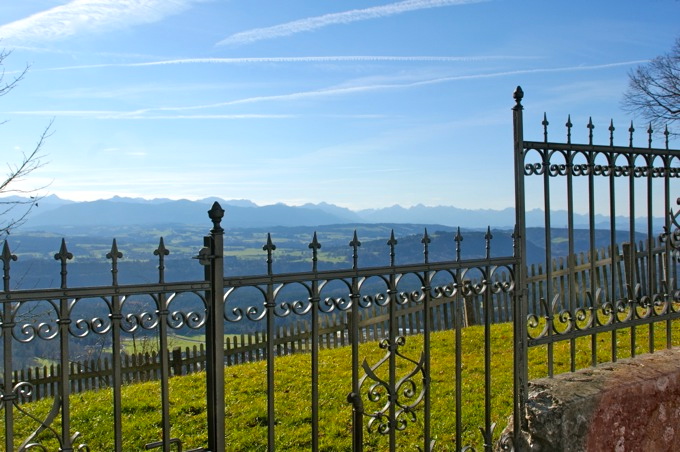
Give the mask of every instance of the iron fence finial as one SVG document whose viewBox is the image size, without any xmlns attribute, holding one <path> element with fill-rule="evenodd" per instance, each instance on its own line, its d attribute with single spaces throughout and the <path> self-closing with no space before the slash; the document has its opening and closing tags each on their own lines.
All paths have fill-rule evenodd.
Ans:
<svg viewBox="0 0 680 452">
<path fill-rule="evenodd" d="M 573 124 L 570 117 L 570 113 L 568 116 L 567 123 L 566 121 L 565 126 L 567 129 L 567 143 L 570 144 L 571 142 L 571 130 L 573 126 Z"/>
<path fill-rule="evenodd" d="M 513 98 L 516 102 L 516 104 L 513 108 L 513 110 L 522 110 L 523 108 L 524 107 L 520 104 L 524 96 L 524 93 L 521 87 L 521 86 L 518 85 L 513 94 Z"/>
<path fill-rule="evenodd" d="M 356 229 L 355 228 L 352 241 L 349 242 L 349 246 L 352 247 L 353 251 L 352 260 L 353 258 L 353 269 L 357 270 L 358 258 L 358 247 L 361 246 L 361 242 L 359 241 Z"/>
<path fill-rule="evenodd" d="M 154 250 L 153 255 L 158 256 L 159 262 L 158 268 L 159 274 L 159 283 L 164 283 L 165 260 L 165 256 L 169 256 L 170 252 L 165 246 L 163 237 L 160 237 L 158 248 Z"/>
<path fill-rule="evenodd" d="M 64 238 L 62 238 L 59 252 L 54 255 L 54 259 L 61 262 L 61 288 L 67 288 L 67 260 L 73 259 L 73 254 L 67 250 L 66 243 Z"/>
<path fill-rule="evenodd" d="M 593 131 L 595 127 L 595 126 L 592 121 L 592 117 L 589 117 L 589 120 L 587 126 L 586 126 L 589 130 L 589 145 L 592 145 L 593 143 Z"/>
<path fill-rule="evenodd" d="M 313 237 L 312 241 L 308 244 L 308 248 L 312 250 L 312 265 L 313 271 L 317 271 L 318 255 L 318 251 L 321 247 L 321 245 L 318 241 L 317 236 L 317 232 L 315 231 L 313 235 Z"/>
<path fill-rule="evenodd" d="M 423 237 L 421 241 L 423 245 L 424 249 L 423 253 L 424 255 L 424 261 L 425 263 L 429 263 L 429 245 L 431 242 L 431 240 L 428 234 L 427 228 L 425 228 Z"/>
<path fill-rule="evenodd" d="M 393 266 L 395 265 L 395 246 L 396 246 L 398 242 L 394 234 L 394 230 L 392 229 L 390 238 L 387 243 L 387 244 L 390 248 L 390 265 Z"/>
<path fill-rule="evenodd" d="M 463 237 L 461 234 L 460 227 L 458 227 L 457 230 L 455 237 L 454 235 L 454 240 L 456 243 L 456 260 L 460 262 L 461 256 L 461 242 L 463 241 Z"/>
<path fill-rule="evenodd" d="M 266 259 L 268 270 L 268 274 L 272 273 L 273 256 L 273 252 L 277 247 L 273 242 L 271 237 L 271 233 L 267 233 L 267 241 L 265 245 L 264 245 L 262 249 L 267 252 L 267 261 Z"/>
<path fill-rule="evenodd" d="M 629 147 L 633 147 L 633 135 L 635 130 L 633 125 L 633 121 L 631 120 L 630 126 L 628 130 L 629 132 Z"/>
<path fill-rule="evenodd" d="M 213 227 L 211 231 L 213 233 L 223 233 L 224 231 L 220 224 L 225 212 L 224 210 L 216 200 L 208 212 L 209 217 L 213 223 Z"/>
</svg>

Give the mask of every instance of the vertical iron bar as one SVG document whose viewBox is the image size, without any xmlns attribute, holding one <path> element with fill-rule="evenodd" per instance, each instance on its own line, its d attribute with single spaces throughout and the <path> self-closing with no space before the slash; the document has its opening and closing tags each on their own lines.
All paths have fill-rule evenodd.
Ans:
<svg viewBox="0 0 680 452">
<path fill-rule="evenodd" d="M 544 237 L 546 254 L 545 258 L 546 276 L 546 318 L 552 318 L 553 314 L 552 310 L 553 306 L 553 273 L 551 227 L 551 207 L 550 198 L 551 194 L 550 185 L 550 151 L 547 145 L 543 151 L 543 180 L 544 202 Z M 547 345 L 547 359 L 548 375 L 553 377 L 553 341 L 551 340 Z M 523 166 L 523 161 L 524 157 L 522 155 L 522 161 L 516 163 L 519 167 L 517 171 L 522 170 L 522 173 L 515 177 L 521 177 L 524 181 Z M 568 136 L 570 141 L 571 127 L 571 122 L 569 118 L 566 124 L 568 132 Z M 524 187 L 521 194 L 523 204 L 525 199 Z M 526 262 L 520 259 L 522 268 L 526 267 Z M 548 335 L 552 337 L 553 331 L 552 327 L 548 331 Z M 525 230 L 520 230 L 521 237 L 525 234 Z M 519 143 L 523 153 L 523 143 Z M 516 204 L 516 209 L 520 208 Z"/>
<path fill-rule="evenodd" d="M 457 265 L 456 270 L 454 291 L 454 302 L 455 310 L 454 317 L 455 339 L 455 385 L 456 387 L 455 394 L 456 432 L 456 452 L 462 451 L 462 352 L 462 348 L 463 306 L 464 301 L 461 269 Z M 457 228 L 457 233 L 455 237 L 456 245 L 456 263 L 460 262 L 461 258 L 461 243 L 463 238 L 460 232 L 460 228 Z"/>
<path fill-rule="evenodd" d="M 652 176 L 654 159 L 654 155 L 647 155 L 647 244 L 647 294 L 650 298 L 651 305 L 653 310 L 653 302 L 652 298 L 656 291 L 656 282 L 654 278 L 655 273 L 654 268 L 654 259 L 653 250 L 655 241 L 653 233 L 653 180 Z M 654 352 L 654 337 L 655 339 L 654 329 L 655 321 L 649 324 L 649 352 Z M 651 138 L 652 130 L 650 125 L 649 132 L 650 136 L 650 140 L 649 144 L 651 149 Z"/>
<path fill-rule="evenodd" d="M 58 326 L 59 326 L 60 348 L 60 365 L 58 393 L 55 397 L 59 397 L 61 404 L 61 417 L 62 423 L 61 428 L 62 434 L 60 439 L 62 446 L 61 451 L 68 452 L 72 451 L 71 437 L 70 432 L 70 389 L 69 376 L 70 369 L 69 352 L 69 326 L 71 322 L 68 302 L 68 298 L 62 297 L 60 300 Z M 67 260 L 73 259 L 73 254 L 67 251 L 65 240 L 62 239 L 60 251 L 54 255 L 55 260 L 59 260 L 61 264 L 61 289 L 67 289 Z"/>
<path fill-rule="evenodd" d="M 207 311 L 206 338 L 206 368 L 208 439 L 208 446 L 209 450 L 216 452 L 225 450 L 225 433 L 224 366 L 224 255 L 223 240 L 224 230 L 220 224 L 225 212 L 216 201 L 208 212 L 209 217 L 213 223 L 210 235 L 204 237 L 204 243 L 209 254 L 209 264 L 205 269 L 205 275 L 210 284 L 210 290 L 206 293 Z"/>
<path fill-rule="evenodd" d="M 17 396 L 13 393 L 12 358 L 13 349 L 12 344 L 12 330 L 15 326 L 14 319 L 14 310 L 11 302 L 6 299 L 3 303 L 2 332 L 3 342 L 3 388 L 2 399 L 4 406 L 5 430 L 5 451 L 14 450 L 13 438 L 14 430 L 13 403 Z M 9 247 L 8 242 L 5 240 L 3 247 L 2 257 L 3 265 L 3 290 L 5 295 L 8 295 L 10 291 L 10 261 L 17 261 L 17 256 L 11 253 Z"/>
<path fill-rule="evenodd" d="M 118 272 L 118 259 L 122 258 L 123 254 L 118 251 L 116 240 L 114 238 L 111 250 L 105 257 L 112 260 L 112 285 L 114 292 L 112 296 L 112 303 L 110 316 L 112 324 L 112 336 L 113 396 L 114 426 L 114 447 L 116 452 L 122 452 L 122 399 L 121 390 L 122 386 L 121 339 L 122 303 L 121 297 L 117 293 L 118 280 L 117 276 Z"/>
<path fill-rule="evenodd" d="M 597 326 L 596 316 L 599 306 L 597 296 L 598 283 L 596 277 L 596 269 L 595 262 L 597 253 L 595 237 L 595 188 L 594 175 L 596 154 L 592 150 L 588 152 L 588 170 L 589 204 L 588 210 L 589 214 L 589 262 L 590 266 L 589 273 L 589 288 L 591 305 L 590 310 L 592 326 Z M 597 334 L 591 334 L 591 366 L 597 366 Z M 612 122 L 609 129 L 611 134 L 613 134 L 614 127 Z"/>
<path fill-rule="evenodd" d="M 492 440 L 491 401 L 491 345 L 492 303 L 491 290 L 492 290 L 490 278 L 491 267 L 487 263 L 485 270 L 484 280 L 482 281 L 484 294 L 483 296 L 484 312 L 484 356 L 485 378 L 485 439 L 484 451 L 491 451 L 493 446 Z M 490 242 L 493 237 L 489 226 L 485 235 L 486 251 L 486 259 L 490 260 Z"/>
<path fill-rule="evenodd" d="M 525 254 L 526 246 L 525 195 L 524 176 L 524 153 L 522 101 L 524 93 L 519 85 L 513 95 L 515 102 L 513 109 L 514 149 L 515 207 L 517 235 L 515 245 L 515 255 L 517 264 L 515 268 L 514 319 L 513 323 L 514 357 L 514 379 L 513 440 L 515 445 L 519 446 L 522 431 L 527 427 L 527 419 L 524 415 L 526 402 L 528 395 L 527 327 L 526 322 L 527 314 L 526 299 L 527 291 L 525 278 L 526 266 Z"/>
<path fill-rule="evenodd" d="M 424 352 L 424 375 L 423 379 L 424 391 L 424 444 L 423 451 L 428 452 L 432 450 L 431 437 L 431 428 L 430 421 L 431 411 L 430 388 L 431 376 L 430 363 L 430 340 L 431 318 L 430 306 L 432 285 L 431 284 L 434 274 L 430 271 L 425 271 L 423 275 L 424 286 L 422 288 L 424 296 L 423 316 Z M 431 240 L 428 235 L 426 228 L 421 242 L 424 247 L 424 262 L 427 266 L 429 262 L 429 256 L 428 247 Z"/>
<path fill-rule="evenodd" d="M 618 323 L 618 300 L 624 295 L 618 293 L 618 276 L 619 258 L 617 242 L 616 215 L 616 154 L 612 153 L 609 156 L 609 203 L 610 207 L 609 212 L 610 224 L 609 228 L 610 232 L 611 281 L 611 287 L 610 294 L 612 306 L 613 324 Z M 611 344 L 612 362 L 616 362 L 618 357 L 617 329 L 613 328 L 611 332 Z"/>
<path fill-rule="evenodd" d="M 312 451 L 319 451 L 319 380 L 318 376 L 319 372 L 319 304 L 320 301 L 319 282 L 317 277 L 318 251 L 322 247 L 317 239 L 317 235 L 314 231 L 313 239 L 309 246 L 312 251 L 312 270 L 315 276 L 312 282 L 310 298 L 311 308 L 311 323 L 312 329 L 311 344 L 312 348 L 311 353 L 311 360 L 312 398 L 311 402 L 312 420 Z"/>
<path fill-rule="evenodd" d="M 363 405 L 360 393 L 360 389 L 359 385 L 360 381 L 359 372 L 360 368 L 359 359 L 359 323 L 360 319 L 359 315 L 360 285 L 358 271 L 358 247 L 362 244 L 358 239 L 356 230 L 355 229 L 353 239 L 349 244 L 353 249 L 353 266 L 354 274 L 351 280 L 351 289 L 350 298 L 351 302 L 350 323 L 350 337 L 352 353 L 352 392 L 347 399 L 353 404 L 352 433 L 353 437 L 352 442 L 352 448 L 353 452 L 359 452 L 363 451 Z"/>
<path fill-rule="evenodd" d="M 275 314 L 274 289 L 270 278 L 267 288 L 265 306 L 267 312 L 266 316 L 267 340 L 267 354 L 266 358 L 267 364 L 267 400 L 268 422 L 268 451 L 275 451 L 275 381 L 274 376 L 275 354 Z M 267 253 L 267 274 L 271 277 L 273 274 L 273 260 L 272 253 L 276 248 L 271 239 L 271 234 L 267 234 L 267 243 L 263 248 Z"/>
<path fill-rule="evenodd" d="M 388 297 L 389 319 L 389 332 L 388 337 L 389 345 L 388 349 L 389 357 L 389 392 L 388 396 L 389 410 L 389 448 L 391 452 L 396 451 L 396 406 L 397 402 L 396 385 L 396 360 L 398 328 L 398 319 L 396 315 L 397 300 L 398 294 L 396 286 L 395 261 L 395 248 L 397 241 L 394 236 L 394 231 L 392 230 L 390 239 L 387 243 L 390 247 L 390 265 L 389 286 L 387 292 Z"/>
<path fill-rule="evenodd" d="M 635 165 L 636 154 L 628 154 L 628 160 L 630 172 L 629 177 L 629 240 L 631 245 L 632 255 L 632 259 L 628 262 L 629 268 L 628 294 L 629 308 L 631 309 L 630 318 L 632 321 L 637 317 L 637 309 L 635 263 L 637 254 L 637 245 L 635 239 Z M 636 356 L 636 326 L 632 325 L 630 329 L 631 358 Z"/>
<path fill-rule="evenodd" d="M 665 312 L 667 317 L 666 324 L 666 348 L 671 348 L 672 344 L 672 319 L 670 315 L 672 311 L 672 295 L 675 285 L 675 279 L 672 270 L 672 250 L 670 241 L 671 227 L 671 221 L 670 217 L 671 213 L 670 204 L 671 204 L 670 191 L 670 164 L 673 158 L 668 151 L 668 131 L 666 127 L 666 147 L 667 151 L 664 157 L 664 213 L 664 222 L 665 232 L 670 235 L 665 239 L 665 253 L 664 257 L 665 267 L 665 298 L 664 302 L 666 303 Z"/>
<path fill-rule="evenodd" d="M 168 313 L 167 298 L 165 292 L 158 294 L 158 309 L 157 314 L 159 318 L 159 351 L 160 361 L 161 383 L 162 435 L 163 452 L 170 452 L 170 427 L 169 404 L 169 380 L 170 376 L 167 323 Z M 159 274 L 159 284 L 163 284 L 165 267 L 164 262 L 165 256 L 169 255 L 169 250 L 165 248 L 163 239 L 161 236 L 158 248 L 154 251 L 154 255 L 158 256 L 159 262 L 158 268 Z"/>
<path fill-rule="evenodd" d="M 575 153 L 570 149 L 567 154 L 567 212 L 568 234 L 568 257 L 567 261 L 568 275 L 569 309 L 571 316 L 571 321 L 576 323 L 576 312 L 578 303 L 576 290 L 575 275 L 576 258 L 575 253 L 574 224 L 574 189 L 573 178 Z M 570 341 L 570 369 L 572 373 L 576 370 L 576 340 L 572 338 Z M 594 126 L 590 120 L 588 127 L 590 131 L 589 137 L 590 145 L 592 145 L 592 135 Z"/>
</svg>

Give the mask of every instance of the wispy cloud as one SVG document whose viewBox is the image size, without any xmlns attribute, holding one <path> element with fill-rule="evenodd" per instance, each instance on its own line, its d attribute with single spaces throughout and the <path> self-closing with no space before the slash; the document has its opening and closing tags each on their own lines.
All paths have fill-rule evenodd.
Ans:
<svg viewBox="0 0 680 452">
<path fill-rule="evenodd" d="M 86 69 L 95 69 L 115 67 L 146 67 L 172 65 L 207 64 L 224 64 L 297 63 L 314 63 L 373 62 L 432 63 L 481 62 L 499 60 L 527 60 L 536 59 L 540 57 L 530 56 L 496 55 L 480 56 L 400 56 L 378 55 L 355 55 L 353 56 L 314 56 L 292 57 L 251 57 L 229 58 L 189 58 L 151 61 L 132 63 L 109 63 L 66 66 L 42 69 L 33 69 L 40 71 L 60 71 Z"/>
<path fill-rule="evenodd" d="M 217 43 L 217 45 L 238 45 L 310 31 L 337 24 L 345 24 L 360 21 L 385 17 L 412 11 L 439 7 L 477 3 L 487 0 L 406 0 L 386 5 L 362 9 L 358 9 L 306 18 L 274 26 L 254 29 L 234 34 Z"/>
<path fill-rule="evenodd" d="M 270 102 L 293 101 L 304 99 L 329 97 L 385 90 L 395 90 L 460 81 L 495 78 L 520 75 L 532 74 L 603 70 L 619 67 L 635 65 L 647 62 L 649 60 L 635 60 L 597 65 L 585 65 L 550 68 L 540 68 L 473 74 L 449 76 L 424 79 L 403 83 L 379 83 L 337 86 L 322 89 L 267 96 L 255 96 L 208 104 L 172 107 L 162 107 L 124 111 L 84 110 L 61 111 L 57 110 L 41 111 L 12 111 L 7 113 L 21 115 L 94 117 L 101 119 L 276 119 L 298 117 L 297 115 L 283 114 L 187 114 L 187 112 L 213 109 L 226 107 Z"/>
<path fill-rule="evenodd" d="M 649 60 L 635 60 L 629 61 L 596 65 L 586 65 L 552 68 L 541 68 L 507 71 L 441 77 L 425 79 L 404 83 L 380 83 L 357 85 L 339 86 L 316 90 L 298 92 L 278 95 L 256 96 L 223 102 L 201 105 L 177 107 L 166 107 L 150 110 L 138 110 L 133 113 L 137 115 L 153 111 L 185 111 L 198 110 L 264 102 L 289 101 L 311 98 L 326 97 L 382 90 L 406 89 L 414 87 L 439 84 L 457 81 L 502 77 L 529 74 L 552 73 L 599 70 L 641 64 Z"/>
<path fill-rule="evenodd" d="M 67 3 L 35 14 L 26 18 L 4 25 L 0 27 L 0 38 L 3 42 L 16 43 L 51 41 L 66 38 L 84 32 L 100 32 L 128 26 L 159 21 L 169 15 L 175 14 L 184 10 L 194 3 L 201 0 L 73 0 Z"/>
</svg>

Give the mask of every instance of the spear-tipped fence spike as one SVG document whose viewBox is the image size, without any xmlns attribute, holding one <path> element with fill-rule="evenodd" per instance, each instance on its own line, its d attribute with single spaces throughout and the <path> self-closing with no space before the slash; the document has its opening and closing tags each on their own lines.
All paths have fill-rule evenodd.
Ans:
<svg viewBox="0 0 680 452">
<path fill-rule="evenodd" d="M 268 274 L 272 274 L 273 268 L 272 266 L 273 262 L 273 251 L 276 250 L 276 245 L 272 241 L 271 237 L 271 233 L 267 233 L 267 243 L 263 246 L 263 250 L 267 252 L 267 268 Z"/>
<path fill-rule="evenodd" d="M 273 242 L 271 238 L 271 233 L 267 233 L 267 241 L 265 245 L 263 246 L 263 250 L 266 251 L 270 252 L 276 250 L 276 246 Z"/>
<path fill-rule="evenodd" d="M 544 111 L 544 117 L 542 123 L 544 130 L 544 140 L 547 144 L 548 140 L 548 127 L 549 123 L 547 119 L 547 115 Z"/>
<path fill-rule="evenodd" d="M 571 130 L 573 126 L 572 122 L 571 121 L 570 115 L 569 113 L 567 121 L 565 124 L 565 125 L 567 129 L 567 143 L 571 143 Z"/>
<path fill-rule="evenodd" d="M 633 125 L 633 121 L 631 120 L 630 126 L 628 130 L 629 132 L 629 147 L 633 147 L 633 135 L 635 130 Z"/>
<path fill-rule="evenodd" d="M 318 241 L 317 237 L 317 233 L 316 230 L 313 234 L 313 236 L 312 240 L 308 245 L 308 246 L 312 251 L 312 269 L 313 271 L 317 271 L 318 256 L 318 251 L 321 247 L 321 245 Z"/>
<path fill-rule="evenodd" d="M 669 139 L 670 131 L 669 133 L 668 128 L 667 124 L 666 124 L 664 132 L 663 132 L 665 136 L 665 149 L 668 150 L 669 148 Z"/>
<path fill-rule="evenodd" d="M 353 260 L 353 269 L 357 269 L 358 265 L 358 247 L 361 246 L 361 242 L 358 239 L 357 232 L 355 228 L 352 241 L 349 242 L 349 246 L 353 247 L 353 252 L 352 256 Z"/>
<path fill-rule="evenodd" d="M 111 252 L 107 253 L 106 258 L 112 260 L 112 266 L 111 270 L 112 278 L 112 283 L 114 286 L 118 286 L 118 281 L 117 277 L 118 273 L 117 263 L 118 259 L 122 258 L 123 254 L 118 250 L 117 243 L 116 239 L 114 238 L 112 243 Z"/>
<path fill-rule="evenodd" d="M 115 260 L 114 261 L 123 257 L 123 253 L 118 250 L 117 243 L 116 239 L 114 238 L 112 242 L 112 246 L 110 251 L 106 256 L 107 259 L 110 259 Z"/>
<path fill-rule="evenodd" d="M 395 265 L 395 246 L 396 246 L 398 242 L 395 237 L 394 235 L 394 231 L 392 228 L 390 238 L 387 243 L 390 247 L 390 265 L 393 266 Z"/>
<path fill-rule="evenodd" d="M 651 148 L 652 148 L 652 138 L 653 132 L 652 123 L 650 122 L 647 130 L 648 136 L 648 147 Z"/>
<path fill-rule="evenodd" d="M 424 232 L 423 237 L 420 242 L 426 246 L 430 244 L 431 242 L 431 238 L 430 238 L 428 233 L 427 228 L 424 228 Z"/>
<path fill-rule="evenodd" d="M 3 247 L 2 255 L 1 258 L 5 265 L 8 265 L 10 261 L 17 261 L 17 256 L 11 253 L 10 250 L 7 239 L 5 241 Z"/>
<path fill-rule="evenodd" d="M 488 260 L 489 257 L 490 259 L 490 245 L 491 241 L 493 238 L 493 236 L 491 232 L 490 226 L 487 226 L 487 231 L 485 235 L 486 256 Z"/>
<path fill-rule="evenodd" d="M 613 146 L 614 144 L 614 134 L 615 128 L 613 123 L 613 119 L 610 120 L 610 125 L 608 129 L 610 133 L 610 146 Z"/>
<path fill-rule="evenodd" d="M 17 256 L 11 253 L 9 247 L 7 240 L 5 240 L 3 247 L 2 256 L 1 254 L 0 258 L 3 262 L 3 290 L 6 292 L 10 290 L 10 261 L 17 261 Z"/>
<path fill-rule="evenodd" d="M 308 247 L 313 250 L 317 250 L 321 248 L 321 244 L 318 241 L 317 237 L 317 233 L 316 231 L 313 233 L 313 237 L 312 242 L 309 243 Z"/>
<path fill-rule="evenodd" d="M 158 249 L 154 250 L 154 255 L 159 256 L 159 263 L 158 267 L 159 275 L 159 283 L 164 283 L 164 279 L 165 273 L 164 275 L 165 267 L 164 260 L 165 256 L 169 255 L 169 250 L 165 246 L 163 237 L 160 237 Z"/>
<path fill-rule="evenodd" d="M 424 255 L 424 259 L 425 263 L 429 263 L 429 245 L 431 242 L 431 240 L 428 234 L 427 228 L 424 228 L 424 234 L 422 239 L 421 240 L 422 245 L 423 243 L 424 249 L 423 253 Z"/>
<path fill-rule="evenodd" d="M 589 130 L 589 144 L 592 145 L 593 143 L 593 130 L 595 127 L 595 126 L 592 121 L 592 117 L 589 117 L 589 121 L 587 125 L 587 127 Z"/>
<path fill-rule="evenodd" d="M 460 226 L 459 228 L 458 226 L 456 236 L 455 234 L 454 239 L 456 243 L 456 259 L 460 261 L 461 247 L 461 243 L 463 240 L 463 235 L 462 237 L 460 230 Z"/>
<path fill-rule="evenodd" d="M 349 246 L 356 247 L 361 246 L 361 242 L 358 239 L 357 231 L 355 230 L 354 229 L 353 237 L 352 241 L 349 242 Z"/>
<path fill-rule="evenodd" d="M 73 258 L 73 254 L 69 252 L 68 252 L 65 240 L 66 239 L 62 238 L 59 252 L 54 255 L 54 259 L 56 260 L 60 260 L 64 262 Z"/>
<path fill-rule="evenodd" d="M 160 237 L 158 249 L 154 250 L 154 255 L 159 256 L 165 256 L 169 255 L 170 251 L 165 247 L 163 237 Z"/>
</svg>

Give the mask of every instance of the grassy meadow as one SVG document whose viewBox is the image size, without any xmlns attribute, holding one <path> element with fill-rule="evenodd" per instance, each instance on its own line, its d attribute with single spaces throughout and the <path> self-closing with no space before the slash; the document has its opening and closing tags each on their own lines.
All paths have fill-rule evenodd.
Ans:
<svg viewBox="0 0 680 452">
<path fill-rule="evenodd" d="M 266 362 L 254 362 L 225 368 L 226 436 L 229 451 L 267 451 Z M 310 354 L 300 354 L 275 358 L 276 450 L 294 451 L 311 449 L 311 371 Z M 320 446 L 321 451 L 351 451 L 351 408 L 346 399 L 351 389 L 351 348 L 320 350 L 319 366 Z M 455 450 L 455 331 L 446 331 L 431 334 L 431 430 L 439 451 Z M 478 428 L 484 425 L 484 327 L 476 326 L 461 330 L 462 374 L 462 443 L 480 448 L 483 442 Z M 170 378 L 171 437 L 180 439 L 184 450 L 206 446 L 205 373 Z M 161 440 L 160 382 L 146 382 L 123 387 L 123 451 L 145 450 L 145 444 Z M 113 414 L 111 389 L 71 395 L 71 429 L 82 433 L 77 443 L 86 443 L 92 451 L 113 450 Z M 491 327 L 491 393 L 492 421 L 498 424 L 494 435 L 497 439 L 512 411 L 512 324 L 498 324 Z M 416 412 L 417 420 L 398 433 L 399 450 L 413 450 L 422 443 L 422 402 Z M 530 349 L 530 378 L 542 377 L 547 373 L 546 348 L 542 346 Z M 555 374 L 569 371 L 571 352 L 568 341 L 554 345 Z M 591 365 L 591 336 L 575 341 L 576 368 L 583 368 Z M 15 409 L 16 438 L 26 438 L 37 424 Z M 409 336 L 400 351 L 410 358 L 418 360 L 422 349 L 422 336 Z M 385 354 L 376 342 L 361 344 L 360 353 L 372 366 Z M 387 438 L 377 433 L 365 433 L 365 450 L 385 451 Z M 37 418 L 45 418 L 51 407 L 52 399 L 20 406 Z M 598 362 L 610 360 L 611 333 L 597 336 Z M 616 336 L 619 359 L 630 356 L 630 333 L 621 330 Z M 648 352 L 648 327 L 637 327 L 637 353 Z M 662 349 L 666 344 L 665 324 L 654 327 L 655 348 Z M 58 445 L 48 430 L 40 435 L 48 450 L 58 450 Z M 384 401 L 374 405 L 365 398 L 367 384 L 363 386 L 366 412 L 378 409 Z M 399 359 L 397 377 L 403 376 L 412 368 Z M 672 343 L 680 343 L 680 328 L 674 327 Z M 378 377 L 387 378 L 386 365 L 378 371 Z M 58 416 L 52 428 L 60 431 Z"/>
</svg>

